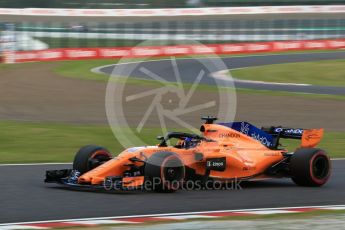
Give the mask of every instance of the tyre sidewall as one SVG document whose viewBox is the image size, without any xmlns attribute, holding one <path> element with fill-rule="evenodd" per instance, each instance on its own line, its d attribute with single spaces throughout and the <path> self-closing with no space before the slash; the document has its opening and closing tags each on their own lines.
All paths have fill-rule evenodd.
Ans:
<svg viewBox="0 0 345 230">
<path fill-rule="evenodd" d="M 307 148 L 299 149 L 292 155 L 290 162 L 291 177 L 294 182 L 299 185 L 304 186 L 321 186 L 325 184 L 328 180 L 331 174 L 331 164 L 330 160 L 325 151 L 321 149 Z M 324 178 L 320 179 L 315 176 L 313 172 L 313 162 L 319 157 L 323 157 L 327 159 L 328 165 L 328 173 Z"/>
<path fill-rule="evenodd" d="M 88 145 L 79 149 L 79 150 L 76 154 L 73 163 L 73 169 L 78 171 L 82 174 L 83 174 L 89 171 L 94 168 L 90 165 L 90 160 L 98 155 L 102 155 L 107 156 L 111 159 L 111 155 L 109 151 L 103 147 L 95 145 Z"/>
<path fill-rule="evenodd" d="M 150 157 L 147 161 L 145 167 L 145 175 L 146 179 L 151 187 L 149 190 L 153 190 L 159 192 L 173 192 L 179 189 L 180 184 L 183 180 L 185 176 L 185 168 L 182 161 L 175 153 L 171 152 L 157 152 Z M 172 183 L 166 180 L 164 173 L 165 166 L 170 160 L 174 160 L 178 163 L 177 167 L 181 167 L 182 172 L 182 176 Z"/>
</svg>

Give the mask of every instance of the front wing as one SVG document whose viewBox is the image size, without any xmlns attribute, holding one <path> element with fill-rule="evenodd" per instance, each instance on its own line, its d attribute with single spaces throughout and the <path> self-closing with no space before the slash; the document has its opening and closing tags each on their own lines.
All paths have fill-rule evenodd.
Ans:
<svg viewBox="0 0 345 230">
<path fill-rule="evenodd" d="M 63 185 L 71 188 L 82 189 L 93 190 L 110 191 L 119 190 L 117 191 L 124 190 L 141 190 L 145 179 L 143 176 L 131 177 L 122 177 L 118 176 L 106 177 L 103 183 L 98 185 L 86 184 L 82 184 L 78 183 L 78 179 L 80 175 L 78 171 L 70 169 L 63 169 L 61 170 L 52 170 L 46 171 L 46 176 L 44 182 L 47 183 L 55 183 Z"/>
</svg>

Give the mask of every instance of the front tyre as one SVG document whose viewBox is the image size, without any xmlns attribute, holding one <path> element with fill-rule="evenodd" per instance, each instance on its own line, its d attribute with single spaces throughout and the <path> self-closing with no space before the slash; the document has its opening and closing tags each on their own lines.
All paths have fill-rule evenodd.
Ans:
<svg viewBox="0 0 345 230">
<path fill-rule="evenodd" d="M 150 157 L 147 161 L 145 165 L 145 175 L 147 179 L 147 185 L 153 190 L 157 192 L 174 192 L 178 190 L 185 176 L 185 168 L 183 163 L 180 159 L 175 153 L 169 152 L 157 152 Z"/>
<path fill-rule="evenodd" d="M 329 179 L 331 174 L 331 162 L 325 151 L 321 149 L 309 148 L 298 149 L 291 157 L 290 164 L 291 179 L 299 186 L 311 186 L 315 187 L 324 185 Z"/>
<path fill-rule="evenodd" d="M 112 157 L 110 152 L 106 149 L 100 146 L 92 145 L 88 145 L 83 147 L 76 153 L 73 163 L 73 169 L 78 171 L 82 174 L 83 174 L 93 169 L 107 161 L 111 159 Z"/>
</svg>

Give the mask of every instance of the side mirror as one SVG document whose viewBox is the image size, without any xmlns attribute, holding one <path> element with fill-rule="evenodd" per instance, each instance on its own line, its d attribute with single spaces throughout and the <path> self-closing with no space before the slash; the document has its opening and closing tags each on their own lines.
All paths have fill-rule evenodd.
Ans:
<svg viewBox="0 0 345 230">
<path fill-rule="evenodd" d="M 164 136 L 157 136 L 156 139 L 162 141 L 164 140 Z"/>
<path fill-rule="evenodd" d="M 157 140 L 161 141 L 161 143 L 157 146 L 160 147 L 167 147 L 167 144 L 165 139 L 164 136 L 157 136 L 157 138 L 156 136 Z"/>
</svg>

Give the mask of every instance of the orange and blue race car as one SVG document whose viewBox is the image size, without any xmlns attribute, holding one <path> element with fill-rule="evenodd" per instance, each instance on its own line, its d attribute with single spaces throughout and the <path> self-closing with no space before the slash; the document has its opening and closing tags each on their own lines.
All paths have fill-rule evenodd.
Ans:
<svg viewBox="0 0 345 230">
<path fill-rule="evenodd" d="M 200 130 L 201 135 L 181 132 L 169 132 L 165 135 L 157 138 L 160 142 L 157 146 L 134 147 L 126 149 L 116 157 L 112 157 L 111 153 L 106 149 L 100 146 L 90 145 L 81 148 L 75 155 L 72 169 L 56 170 L 47 171 L 45 182 L 50 183 L 57 183 L 76 188 L 131 190 L 139 189 L 166 192 L 173 192 L 185 186 L 190 181 L 203 188 L 215 181 L 225 184 L 235 181 L 248 181 L 275 178 L 291 178 L 298 186 L 322 186 L 329 180 L 331 173 L 331 162 L 326 152 L 316 147 L 323 135 L 323 129 L 301 129 L 278 127 L 258 128 L 247 122 L 214 123 L 217 119 L 213 117 L 202 117 L 205 123 L 201 125 Z M 289 151 L 281 147 L 279 142 L 281 138 L 300 139 L 302 143 L 293 151 Z"/>
</svg>

